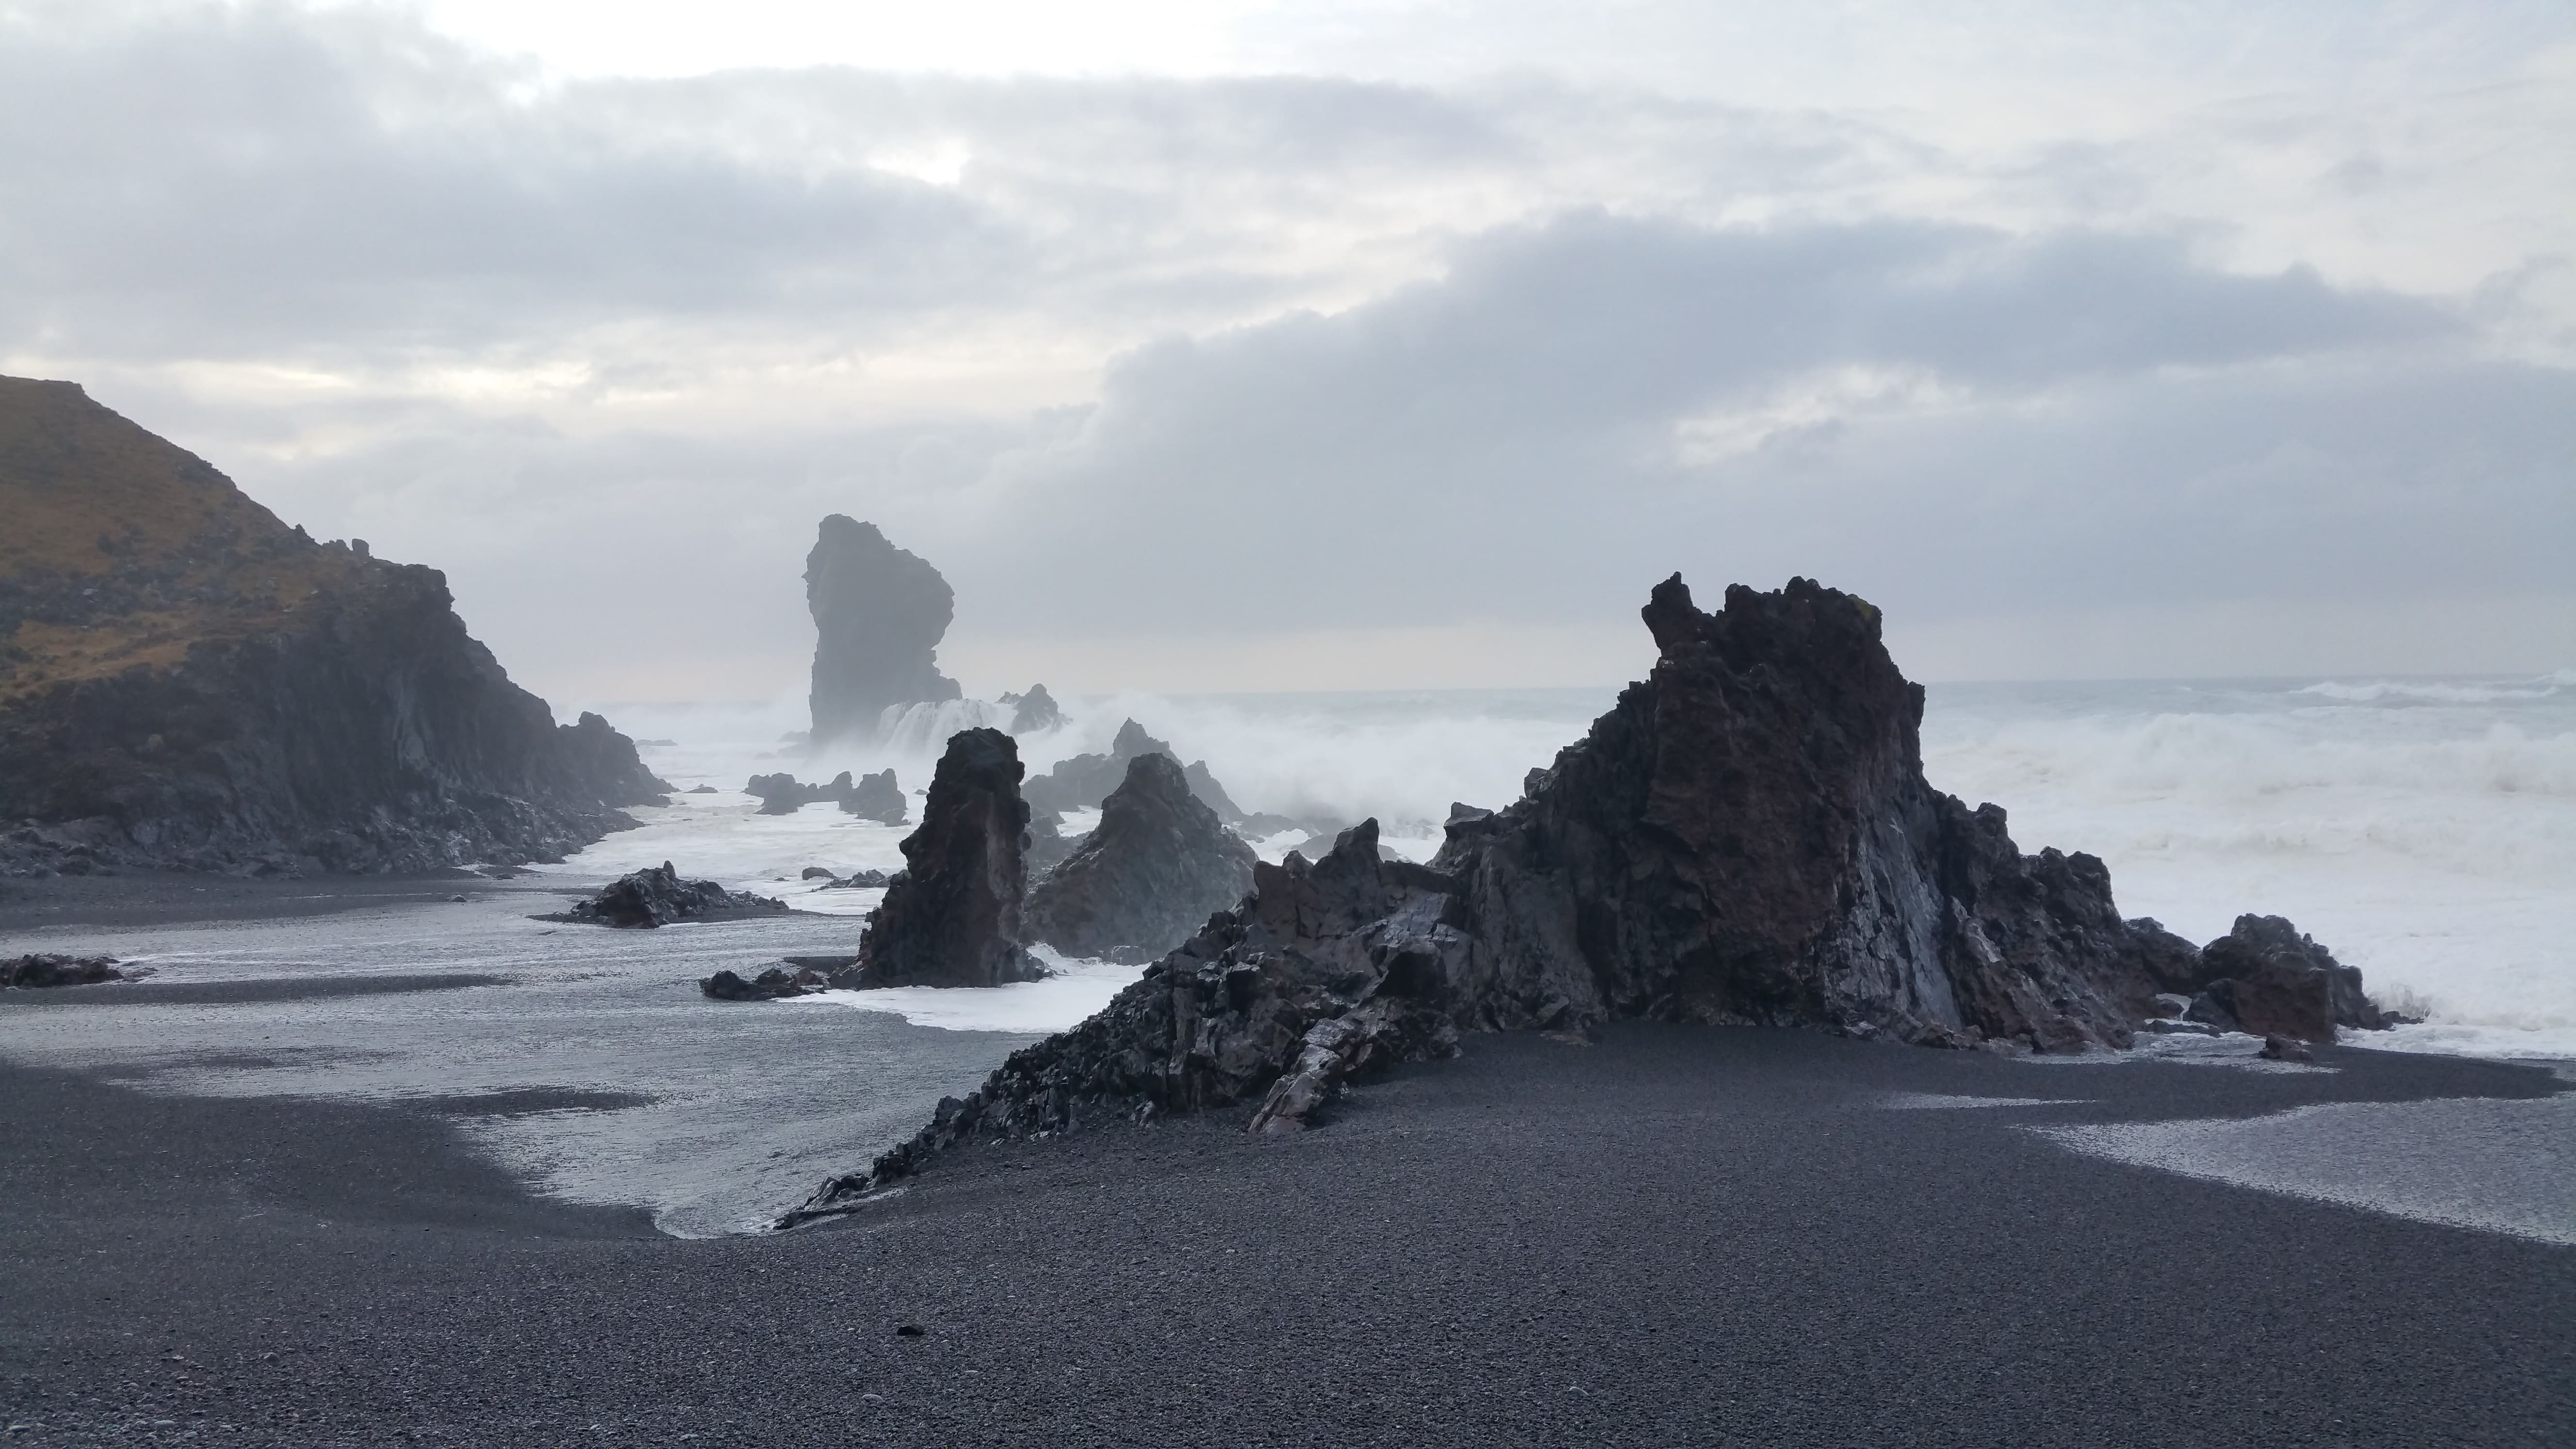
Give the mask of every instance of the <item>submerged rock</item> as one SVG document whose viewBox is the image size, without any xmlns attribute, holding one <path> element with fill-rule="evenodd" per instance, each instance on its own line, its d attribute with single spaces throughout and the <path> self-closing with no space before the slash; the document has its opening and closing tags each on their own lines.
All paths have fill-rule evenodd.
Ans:
<svg viewBox="0 0 2576 1449">
<path fill-rule="evenodd" d="M 1025 695 L 1005 693 L 999 699 L 998 703 L 1015 708 L 1008 732 L 1016 736 L 1059 727 L 1064 722 L 1061 712 L 1043 683 L 1034 685 Z"/>
<path fill-rule="evenodd" d="M 1030 812 L 1018 793 L 1023 768 L 1010 735 L 980 727 L 952 735 L 935 771 L 919 828 L 900 845 L 908 868 L 894 877 L 860 944 L 859 983 L 871 987 L 907 985 L 988 986 L 1038 979 L 1044 972 L 1022 947 L 1021 912 L 1025 883 L 1022 843 Z"/>
<path fill-rule="evenodd" d="M 1256 866 L 1253 890 L 1078 1027 L 1016 1053 L 972 1096 L 943 1102 L 931 1124 L 860 1173 L 831 1181 L 785 1223 L 838 1211 L 956 1141 L 1234 1106 L 1262 1131 L 1307 1124 L 1344 1084 L 1391 1063 L 1445 1055 L 1462 1029 L 1580 1028 L 1626 1018 L 1809 1027 L 1926 1045 L 2048 1052 L 2126 1046 L 2174 982 L 2211 969 L 2205 955 L 2152 923 L 2119 918 L 2104 865 L 2091 855 L 2017 851 L 1998 806 L 1968 807 L 1925 782 L 1917 737 L 1923 697 L 1886 655 L 1876 608 L 1801 578 L 1776 593 L 1730 588 L 1722 612 L 1700 612 L 1677 576 L 1656 588 L 1643 616 L 1660 650 L 1655 668 L 1502 811 L 1453 809 L 1443 848 L 1427 867 L 1380 857 L 1375 821 L 1345 831 L 1322 860 Z M 2285 969 L 2290 949 L 2266 926 L 2252 953 Z M 2243 970 L 2232 947 L 2217 967 Z"/>
<path fill-rule="evenodd" d="M 539 918 L 622 928 L 651 928 L 686 920 L 702 921 L 788 910 L 784 902 L 746 892 L 729 892 L 713 881 L 685 881 L 679 878 L 669 861 L 657 868 L 642 869 L 608 884 L 589 900 L 577 902 L 566 912 Z"/>
<path fill-rule="evenodd" d="M 116 958 L 103 956 L 83 957 L 49 953 L 24 955 L 11 959 L 0 959 L 0 988 L 39 988 L 102 983 L 134 979 L 137 973 L 118 970 Z"/>
<path fill-rule="evenodd" d="M 1237 902 L 1252 885 L 1255 852 L 1225 828 L 1214 811 L 1194 796 L 1182 769 L 1167 754 L 1145 753 L 1130 760 L 1124 782 L 1105 799 L 1100 824 L 1030 893 L 1023 919 L 1029 936 L 1071 956 L 1141 962 L 1155 959 L 1192 934 L 1213 913 Z"/>
<path fill-rule="evenodd" d="M 892 544 L 874 525 L 836 514 L 823 519 L 805 571 L 809 610 L 818 634 L 809 701 L 812 718 L 811 741 L 819 745 L 845 736 L 874 734 L 886 707 L 958 699 L 962 690 L 936 668 L 936 649 L 953 617 L 954 592 L 932 564 Z"/>
</svg>

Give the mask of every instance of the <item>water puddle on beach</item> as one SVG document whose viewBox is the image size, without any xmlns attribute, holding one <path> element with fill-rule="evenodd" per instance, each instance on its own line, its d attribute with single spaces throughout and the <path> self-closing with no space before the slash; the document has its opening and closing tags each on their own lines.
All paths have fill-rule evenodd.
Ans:
<svg viewBox="0 0 2576 1449">
<path fill-rule="evenodd" d="M 2555 1244 L 2576 1244 L 2576 1093 L 2533 1100 L 2447 1099 L 2399 1103 L 2343 1103 L 2309 1106 L 2257 1118 L 2027 1127 L 2075 1152 L 2242 1187 L 2319 1200 L 2431 1223 L 2502 1233 Z"/>
</svg>

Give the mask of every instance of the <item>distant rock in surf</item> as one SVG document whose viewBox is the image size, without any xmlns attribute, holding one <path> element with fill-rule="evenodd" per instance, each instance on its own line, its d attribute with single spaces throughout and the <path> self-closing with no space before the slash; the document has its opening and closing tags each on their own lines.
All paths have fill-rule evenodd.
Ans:
<svg viewBox="0 0 2576 1449">
<path fill-rule="evenodd" d="M 1391 1064 L 1449 1054 L 1461 1030 L 1584 1027 L 1614 1018 L 1798 1026 L 1927 1045 L 2049 1053 L 2124 1046 L 2200 953 L 2152 924 L 2119 918 L 2103 863 L 2085 854 L 2019 854 L 1995 805 L 1972 810 L 1924 781 L 1917 738 L 1923 699 L 1887 656 L 1875 607 L 1801 578 L 1771 594 L 1731 587 L 1719 614 L 1700 612 L 1677 576 L 1656 588 L 1643 615 L 1661 654 L 1653 670 L 1502 811 L 1453 810 L 1444 847 L 1427 867 L 1381 856 L 1374 820 L 1344 832 L 1322 860 L 1256 866 L 1254 890 L 1079 1026 L 1015 1053 L 971 1096 L 944 1101 L 930 1124 L 861 1173 L 832 1180 L 783 1224 L 840 1211 L 958 1141 L 1224 1107 L 1249 1108 L 1250 1126 L 1281 1132 L 1308 1124 L 1345 1084 Z M 2251 947 L 2262 972 L 2322 969 L 2266 926 Z"/>
<path fill-rule="evenodd" d="M 907 811 L 907 801 L 891 769 L 853 779 L 851 772 L 843 771 L 826 784 L 810 785 L 797 781 L 792 774 L 781 772 L 750 776 L 743 790 L 762 801 L 757 814 L 785 816 L 811 804 L 832 803 L 845 813 L 887 824 L 903 824 Z"/>
<path fill-rule="evenodd" d="M 900 846 L 908 867 L 893 878 L 860 943 L 858 983 L 867 987 L 914 985 L 990 986 L 1037 979 L 1045 973 L 1023 948 L 1021 913 L 1026 877 L 1021 845 L 1030 810 L 1020 797 L 1021 763 L 1009 734 L 980 727 L 951 736 L 926 795 L 922 823 Z"/>
<path fill-rule="evenodd" d="M 701 993 L 711 999 L 736 1002 L 774 1000 L 802 996 L 824 988 L 826 982 L 820 974 L 809 970 L 792 972 L 784 967 L 771 967 L 748 979 L 729 969 L 720 970 L 699 982 Z"/>
<path fill-rule="evenodd" d="M 247 497 L 213 467 L 100 406 L 70 383 L 0 378 L 0 820 L 24 822 L 0 839 L 0 874 L 83 873 L 132 867 L 270 874 L 413 871 L 555 859 L 635 823 L 622 807 L 663 803 L 670 787 L 643 767 L 634 744 L 595 714 L 559 727 L 545 702 L 517 686 L 456 616 L 443 574 L 374 557 L 362 544 L 319 543 Z"/>
<path fill-rule="evenodd" d="M 954 592 L 932 564 L 892 544 L 874 525 L 836 514 L 823 519 L 805 571 L 809 611 L 818 633 L 809 701 L 812 719 L 811 742 L 818 746 L 843 737 L 873 736 L 887 707 L 961 698 L 960 686 L 937 671 L 936 648 L 953 618 Z"/>
<path fill-rule="evenodd" d="M 1194 933 L 1212 913 L 1237 903 L 1252 885 L 1255 856 L 1192 791 L 1183 770 L 1165 753 L 1144 753 L 1129 760 L 1125 781 L 1104 800 L 1100 822 L 1065 860 L 1031 890 L 1023 918 L 1028 935 L 1070 956 L 1139 962 L 1154 960 Z"/>
<path fill-rule="evenodd" d="M 2375 1030 L 2396 1024 L 2401 1018 L 2380 1008 L 2365 995 L 2360 969 L 2338 963 L 2329 951 L 2281 917 L 2240 915 L 2229 934 L 2202 947 L 2191 979 L 2198 991 L 2186 1012 L 2187 1019 L 2231 1031 L 2326 1045 L 2335 1042 L 2337 1026 Z"/>
<path fill-rule="evenodd" d="M 1024 794 L 1035 811 L 1058 813 L 1099 809 L 1104 799 L 1125 781 L 1130 760 L 1149 753 L 1179 758 L 1170 745 L 1153 737 L 1132 718 L 1124 720 L 1107 754 L 1081 754 L 1058 762 L 1047 775 L 1029 779 Z M 1221 821 L 1232 826 L 1248 819 L 1214 778 L 1204 761 L 1188 764 L 1185 773 L 1193 794 L 1215 811 Z"/>
<path fill-rule="evenodd" d="M 837 799 L 838 808 L 844 813 L 888 825 L 902 825 L 907 818 L 908 801 L 898 784 L 893 769 L 888 769 L 862 776 L 851 790 Z"/>
<path fill-rule="evenodd" d="M 589 900 L 576 902 L 565 912 L 537 918 L 620 928 L 652 928 L 683 921 L 707 921 L 787 911 L 785 902 L 745 892 L 729 892 L 713 881 L 682 881 L 669 861 L 658 867 L 637 871 L 608 884 Z"/>
<path fill-rule="evenodd" d="M 1000 704 L 1015 708 L 1008 732 L 1016 736 L 1056 728 L 1062 725 L 1064 717 L 1044 685 L 1040 683 L 1033 686 L 1025 695 L 1005 693 L 997 700 Z"/>
</svg>

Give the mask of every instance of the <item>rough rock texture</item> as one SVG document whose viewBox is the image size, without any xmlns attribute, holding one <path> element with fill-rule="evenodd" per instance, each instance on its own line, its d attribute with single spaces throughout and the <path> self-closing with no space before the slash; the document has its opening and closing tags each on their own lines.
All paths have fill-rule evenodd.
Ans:
<svg viewBox="0 0 2576 1449">
<path fill-rule="evenodd" d="M 851 772 L 843 771 L 827 783 L 812 785 L 801 783 L 789 772 L 750 776 L 743 791 L 760 799 L 759 815 L 787 815 L 812 803 L 834 803 L 845 813 L 889 824 L 903 824 L 908 804 L 891 769 L 853 779 Z"/>
<path fill-rule="evenodd" d="M 729 892 L 713 881 L 685 881 L 679 878 L 671 863 L 634 872 L 603 887 L 592 899 L 577 902 L 566 912 L 540 918 L 624 928 L 650 928 L 685 920 L 711 920 L 743 915 L 786 911 L 788 907 L 781 901 L 748 893 Z"/>
<path fill-rule="evenodd" d="M 1036 979 L 1044 973 L 1022 947 L 1021 908 L 1026 881 L 1021 846 L 1030 811 L 1018 793 L 1023 768 L 1010 735 L 980 727 L 951 736 L 927 794 L 921 826 L 900 845 L 908 868 L 894 877 L 860 944 L 860 984 L 871 987 L 906 985 L 989 986 Z"/>
<path fill-rule="evenodd" d="M 823 519 L 805 571 L 809 609 L 818 633 L 811 688 L 812 741 L 818 745 L 845 736 L 874 734 L 887 706 L 961 698 L 960 687 L 936 669 L 936 649 L 953 617 L 953 591 L 932 564 L 890 543 L 874 525 L 836 514 Z"/>
<path fill-rule="evenodd" d="M 1256 858 L 1251 848 L 1226 829 L 1214 811 L 1195 797 L 1181 767 L 1167 755 L 1147 752 L 1130 760 L 1124 782 L 1106 798 L 1100 823 L 1029 895 L 1023 921 L 1029 936 L 1071 956 L 1140 962 L 1154 960 L 1191 935 L 1214 912 L 1237 903 L 1251 886 Z"/>
<path fill-rule="evenodd" d="M 1299 1127 L 1349 1079 L 1389 1063 L 1442 1054 L 1462 1029 L 1581 1028 L 1616 1018 L 1804 1026 L 1931 1045 L 2048 1052 L 2124 1046 L 2195 951 L 2159 927 L 2118 917 L 2102 862 L 2084 854 L 2019 854 L 1995 805 L 1971 809 L 1925 783 L 1916 742 L 1923 698 L 1889 660 L 1870 604 L 1802 579 L 1773 594 L 1731 587 L 1721 613 L 1700 612 L 1677 576 L 1656 588 L 1643 615 L 1661 651 L 1656 667 L 1503 811 L 1454 810 L 1445 847 L 1428 867 L 1380 859 L 1374 821 L 1345 832 L 1321 861 L 1258 867 L 1253 896 L 1209 924 L 1081 1026 L 1017 1053 L 973 1096 L 943 1103 L 930 1126 L 861 1173 L 830 1182 L 790 1220 L 839 1210 L 963 1137 L 1070 1129 L 1083 1121 L 1258 1102 L 1249 1122 L 1264 1131 Z"/>
<path fill-rule="evenodd" d="M 1059 707 L 1041 682 L 1035 685 L 1024 695 L 1006 693 L 1000 697 L 998 703 L 1015 708 L 1009 730 L 1014 736 L 1060 727 L 1064 721 Z"/>
<path fill-rule="evenodd" d="M 730 969 L 720 970 L 699 982 L 702 994 L 712 999 L 727 1001 L 757 1001 L 799 997 L 821 987 L 822 977 L 811 971 L 792 972 L 782 967 L 771 967 L 747 980 Z"/>
<path fill-rule="evenodd" d="M 2333 1043 L 2338 1026 L 2375 1030 L 2395 1023 L 2395 1014 L 2383 1011 L 2365 995 L 2360 969 L 2338 963 L 2328 951 L 2281 917 L 2240 915 L 2228 936 L 2213 941 L 2201 950 L 2194 982 L 2199 990 L 2185 1015 L 2221 1029 L 2314 1043 Z"/>
<path fill-rule="evenodd" d="M 1041 811 L 1033 808 L 1028 826 L 1023 835 L 1023 855 L 1025 872 L 1033 888 L 1066 859 L 1074 845 L 1062 833 L 1062 818 L 1053 811 Z"/>
<path fill-rule="evenodd" d="M 0 744 L 0 821 L 19 822 L 0 842 L 0 874 L 138 867 L 288 872 L 411 870 L 556 858 L 633 823 L 618 807 L 658 802 L 670 788 L 644 768 L 632 743 L 595 715 L 558 727 L 544 702 L 516 686 L 456 617 L 441 573 L 371 558 L 364 544 L 320 544 L 276 519 L 207 464 L 91 402 L 74 384 L 0 379 Z"/>
<path fill-rule="evenodd" d="M 0 988 L 36 988 L 100 983 L 132 979 L 132 974 L 118 969 L 115 957 L 80 957 L 58 954 L 30 954 L 0 961 Z"/>
</svg>

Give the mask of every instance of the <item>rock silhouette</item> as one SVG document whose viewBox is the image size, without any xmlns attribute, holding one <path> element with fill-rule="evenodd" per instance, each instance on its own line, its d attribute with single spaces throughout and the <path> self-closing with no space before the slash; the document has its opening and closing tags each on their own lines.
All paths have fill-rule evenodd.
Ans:
<svg viewBox="0 0 2576 1449">
<path fill-rule="evenodd" d="M 784 1223 L 840 1211 L 959 1140 L 1245 1106 L 1253 1128 L 1283 1132 L 1307 1125 L 1346 1083 L 1389 1064 L 1450 1053 L 1461 1030 L 1580 1027 L 1625 1018 L 1810 1027 L 1926 1045 L 2041 1053 L 2124 1046 L 2193 950 L 2151 923 L 2118 917 L 2102 862 L 2084 854 L 2019 854 L 1995 805 L 1972 810 L 1924 781 L 1917 737 L 1923 698 L 1889 660 L 1872 605 L 1800 578 L 1775 593 L 1730 587 L 1720 613 L 1702 613 L 1677 576 L 1656 588 L 1642 614 L 1660 649 L 1656 667 L 1502 811 L 1454 810 L 1444 847 L 1428 866 L 1382 858 L 1373 821 L 1344 832 L 1321 860 L 1256 866 L 1254 888 L 1080 1026 L 1016 1053 L 971 1096 L 943 1101 L 929 1126 L 861 1172 L 832 1180 Z M 2255 951 L 2286 971 L 2289 948 L 2266 926 Z M 2339 981 L 2302 954 L 2298 969 Z"/>
<path fill-rule="evenodd" d="M 788 910 L 782 901 L 745 892 L 729 892 L 714 881 L 683 881 L 668 861 L 658 867 L 636 871 L 603 887 L 593 898 L 575 903 L 565 912 L 539 918 L 620 928 L 653 928 L 681 921 L 702 921 Z"/>
<path fill-rule="evenodd" d="M 874 734 L 886 707 L 958 699 L 962 690 L 936 668 L 936 648 L 953 618 L 953 591 L 933 565 L 893 544 L 873 525 L 836 514 L 823 519 L 805 571 L 809 611 L 818 632 L 810 696 L 812 742 L 818 746 L 840 737 Z"/>
<path fill-rule="evenodd" d="M 1023 919 L 1029 936 L 1071 956 L 1142 962 L 1156 959 L 1193 933 L 1214 912 L 1235 904 L 1251 886 L 1256 858 L 1252 849 L 1226 829 L 1214 811 L 1194 796 L 1182 769 L 1166 754 L 1146 753 L 1129 760 L 1125 781 L 1104 800 L 1100 824 L 1030 892 Z"/>
<path fill-rule="evenodd" d="M 927 792 L 921 826 L 901 843 L 907 869 L 894 876 L 861 941 L 857 983 L 869 987 L 906 985 L 989 986 L 1036 979 L 1044 973 L 1022 947 L 1021 912 L 1026 877 L 1021 847 L 1030 812 L 1018 793 L 1023 768 L 1010 735 L 988 727 L 961 731 L 950 738 Z"/>
<path fill-rule="evenodd" d="M 1063 722 L 1063 715 L 1043 683 L 1035 685 L 1024 695 L 1006 693 L 1000 697 L 998 703 L 1015 708 L 1008 732 L 1016 736 L 1059 727 Z"/>
</svg>

